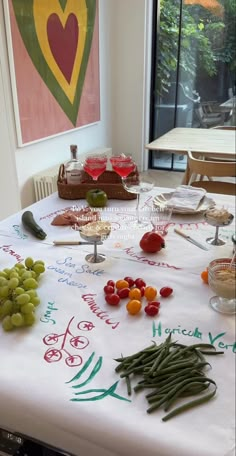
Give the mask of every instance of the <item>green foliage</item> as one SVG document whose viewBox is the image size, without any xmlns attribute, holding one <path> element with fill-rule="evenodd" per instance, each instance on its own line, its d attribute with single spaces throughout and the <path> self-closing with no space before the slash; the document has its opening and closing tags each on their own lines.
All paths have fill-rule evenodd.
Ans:
<svg viewBox="0 0 236 456">
<path fill-rule="evenodd" d="M 222 62 L 228 65 L 229 71 L 233 72 L 236 68 L 236 36 L 235 32 L 236 14 L 236 0 L 225 0 L 223 5 L 224 7 L 224 17 L 220 17 L 209 10 L 198 4 L 194 5 L 183 5 L 182 11 L 181 32 L 180 71 L 182 80 L 189 80 L 198 72 L 205 72 L 209 77 L 213 77 L 217 72 L 217 68 L 218 62 Z M 180 4 L 179 0 L 160 0 L 160 24 L 157 39 L 157 52 L 158 58 L 156 76 L 156 85 L 159 95 L 163 95 L 168 92 L 172 78 L 177 69 L 178 61 L 178 48 L 180 17 Z"/>
</svg>

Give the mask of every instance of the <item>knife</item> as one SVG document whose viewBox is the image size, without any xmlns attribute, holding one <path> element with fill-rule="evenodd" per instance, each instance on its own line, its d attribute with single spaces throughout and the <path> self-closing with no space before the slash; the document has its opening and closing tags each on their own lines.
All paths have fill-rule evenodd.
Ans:
<svg viewBox="0 0 236 456">
<path fill-rule="evenodd" d="M 175 228 L 174 231 L 181 236 L 193 244 L 202 249 L 208 251 L 208 248 L 207 248 L 203 245 L 194 239 L 190 237 L 190 236 L 186 234 L 181 230 L 177 228 Z"/>
<path fill-rule="evenodd" d="M 55 246 L 72 245 L 91 245 L 95 243 L 93 242 L 89 242 L 77 241 L 64 240 L 60 241 L 53 241 L 53 243 Z M 97 245 L 101 245 L 104 243 L 102 242 L 97 242 Z"/>
</svg>

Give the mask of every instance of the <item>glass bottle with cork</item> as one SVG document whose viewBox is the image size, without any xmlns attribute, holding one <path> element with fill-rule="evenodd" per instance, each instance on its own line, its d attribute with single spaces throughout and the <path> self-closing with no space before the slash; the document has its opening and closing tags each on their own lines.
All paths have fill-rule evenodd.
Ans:
<svg viewBox="0 0 236 456">
<path fill-rule="evenodd" d="M 82 161 L 78 160 L 77 153 L 77 145 L 70 145 L 71 159 L 67 162 L 65 164 L 65 175 L 67 184 L 71 184 L 76 185 L 81 183 L 82 181 L 82 176 L 83 166 Z"/>
</svg>

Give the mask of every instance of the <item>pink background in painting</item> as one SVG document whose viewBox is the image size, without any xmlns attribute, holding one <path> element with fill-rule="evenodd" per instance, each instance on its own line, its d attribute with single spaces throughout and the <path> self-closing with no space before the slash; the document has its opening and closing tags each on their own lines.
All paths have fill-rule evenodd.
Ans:
<svg viewBox="0 0 236 456">
<path fill-rule="evenodd" d="M 84 85 L 81 97 L 76 126 L 73 125 L 49 90 L 34 66 L 26 50 L 17 26 L 11 0 L 9 0 L 9 6 L 15 70 L 16 83 L 22 140 L 23 144 L 41 139 L 77 128 L 100 120 L 100 92 L 99 69 L 99 41 L 98 18 L 98 1 L 97 4 L 97 11 L 92 45 L 88 63 Z"/>
</svg>

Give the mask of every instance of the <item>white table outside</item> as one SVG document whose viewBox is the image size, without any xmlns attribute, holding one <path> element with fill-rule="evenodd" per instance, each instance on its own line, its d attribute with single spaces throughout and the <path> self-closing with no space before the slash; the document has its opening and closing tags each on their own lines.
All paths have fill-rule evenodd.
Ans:
<svg viewBox="0 0 236 456">
<path fill-rule="evenodd" d="M 42 301 L 37 310 L 38 322 L 30 329 L 6 333 L 0 328 L 0 404 L 0 428 L 28 436 L 76 456 L 116 456 L 120 455 L 155 456 L 233 456 L 235 447 L 235 318 L 215 313 L 209 306 L 209 299 L 214 293 L 201 281 L 200 274 L 214 258 L 231 256 L 234 225 L 221 229 L 220 233 L 227 242 L 223 247 L 208 246 L 210 250 L 204 251 L 182 239 L 174 231 L 174 227 L 182 228 L 202 243 L 215 230 L 203 221 L 202 214 L 192 216 L 174 215 L 166 240 L 166 248 L 156 254 L 146 254 L 140 250 L 139 241 L 146 229 L 131 231 L 127 218 L 135 206 L 135 201 L 110 201 L 103 215 L 112 219 L 113 230 L 110 236 L 98 250 L 108 255 L 105 263 L 90 265 L 84 261 L 85 255 L 91 252 L 91 246 L 53 247 L 53 240 L 80 237 L 68 227 L 53 227 L 50 223 L 57 213 L 75 204 L 83 207 L 84 201 L 65 201 L 54 194 L 28 208 L 48 235 L 45 241 L 38 241 L 23 229 L 21 222 L 21 213 L 16 214 L 0 223 L 0 254 L 1 270 L 28 256 L 46 261 L 46 273 L 42 276 L 38 293 Z M 161 419 L 165 413 L 162 409 L 150 415 L 146 413 L 147 403 L 143 393 L 128 396 L 125 382 L 121 380 L 115 371 L 116 364 L 114 358 L 127 355 L 146 347 L 153 339 L 158 343 L 165 340 L 170 331 L 174 331 L 175 339 L 187 345 L 200 342 L 213 343 L 216 348 L 225 351 L 223 356 L 208 357 L 212 367 L 208 375 L 216 381 L 218 388 L 216 397 L 208 403 L 191 410 L 165 423 Z M 123 303 L 116 309 L 105 304 L 103 287 L 109 279 L 117 280 L 127 275 L 143 278 L 148 285 L 154 285 L 159 289 L 163 286 L 173 286 L 174 296 L 161 300 L 160 316 L 153 318 L 147 317 L 143 312 L 138 316 L 129 316 Z M 219 204 L 226 205 L 231 212 L 235 210 L 234 197 L 221 195 L 211 195 Z M 142 206 L 149 205 L 156 194 L 173 190 L 156 188 L 142 199 Z M 99 394 L 97 390 L 105 392 L 101 400 L 87 400 Z M 80 366 L 72 362 L 74 355 L 82 357 Z M 91 364 L 81 375 L 90 358 Z M 86 399 L 81 403 L 74 400 L 80 398 Z M 76 349 L 75 339 L 81 343 Z M 77 381 L 71 381 L 77 375 Z"/>
</svg>

